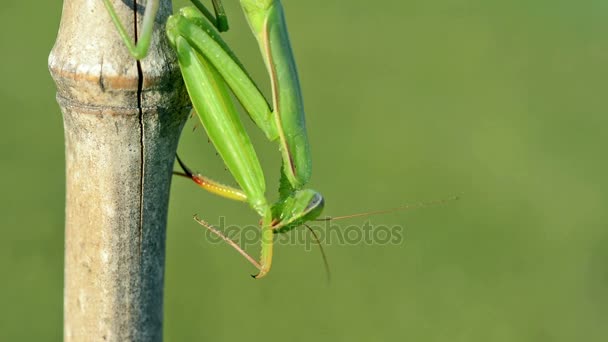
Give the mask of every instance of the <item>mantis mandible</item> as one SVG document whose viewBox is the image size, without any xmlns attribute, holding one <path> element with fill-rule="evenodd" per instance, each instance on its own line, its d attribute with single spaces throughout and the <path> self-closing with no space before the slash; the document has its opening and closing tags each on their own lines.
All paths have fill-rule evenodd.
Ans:
<svg viewBox="0 0 608 342">
<path fill-rule="evenodd" d="M 272 93 L 272 108 L 234 54 L 217 32 L 229 29 L 226 16 L 219 0 L 213 0 L 215 17 L 197 0 L 193 2 L 196 7 L 185 7 L 167 20 L 166 31 L 170 43 L 176 52 L 181 72 L 193 106 L 210 140 L 241 189 L 228 186 L 194 173 L 178 158 L 178 162 L 184 171 L 183 175 L 192 179 L 204 189 L 230 199 L 248 202 L 261 218 L 261 255 L 258 262 L 232 241 L 206 222 L 197 218 L 198 222 L 224 239 L 258 269 L 257 279 L 265 276 L 271 269 L 274 234 L 287 232 L 304 223 L 316 219 L 324 208 L 324 199 L 319 193 L 305 187 L 311 176 L 311 160 L 302 99 L 296 66 L 290 44 L 282 5 L 279 0 L 239 0 L 246 18 L 257 41 L 270 78 Z M 230 98 L 229 88 L 237 98 L 248 114 L 269 140 L 278 142 L 282 160 L 281 177 L 278 202 L 270 204 L 265 197 L 266 184 L 263 172 L 253 145 Z M 145 57 L 149 48 L 154 21 L 159 7 L 159 0 L 149 0 L 145 9 L 141 35 L 136 45 L 131 41 L 109 0 L 103 0 L 110 16 L 133 58 L 140 59 Z"/>
</svg>

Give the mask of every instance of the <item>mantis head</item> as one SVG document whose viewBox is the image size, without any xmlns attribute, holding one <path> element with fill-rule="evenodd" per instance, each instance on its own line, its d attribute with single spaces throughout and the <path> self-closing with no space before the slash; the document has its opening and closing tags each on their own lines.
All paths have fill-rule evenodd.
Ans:
<svg viewBox="0 0 608 342">
<path fill-rule="evenodd" d="M 281 233 L 289 231 L 298 226 L 315 219 L 322 213 L 324 206 L 324 199 L 321 194 L 311 189 L 302 189 L 294 192 L 288 197 L 278 202 L 272 207 L 273 223 L 272 222 L 273 230 L 277 233 Z"/>
</svg>

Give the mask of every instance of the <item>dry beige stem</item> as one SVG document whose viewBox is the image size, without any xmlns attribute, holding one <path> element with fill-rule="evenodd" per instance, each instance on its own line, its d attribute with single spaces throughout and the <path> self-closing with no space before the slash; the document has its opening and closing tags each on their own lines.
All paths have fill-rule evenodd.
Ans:
<svg viewBox="0 0 608 342">
<path fill-rule="evenodd" d="M 62 19 L 57 39 L 49 58 L 49 68 L 57 86 L 57 96 L 64 118 L 66 153 L 66 211 L 64 329 L 64 341 L 162 341 L 162 312 L 166 218 L 172 166 L 180 132 L 189 110 L 189 104 L 174 56 L 165 39 L 164 23 L 171 12 L 170 0 L 162 1 L 149 55 L 138 64 L 128 53 L 109 17 L 101 0 L 64 0 Z M 138 1 L 137 15 L 131 1 L 113 0 L 115 7 L 126 26 L 134 31 L 134 20 L 140 25 L 146 1 Z"/>
</svg>

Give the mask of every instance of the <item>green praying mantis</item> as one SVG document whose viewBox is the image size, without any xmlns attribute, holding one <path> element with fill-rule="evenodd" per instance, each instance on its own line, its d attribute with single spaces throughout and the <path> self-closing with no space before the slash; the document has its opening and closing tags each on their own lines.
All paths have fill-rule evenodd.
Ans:
<svg viewBox="0 0 608 342">
<path fill-rule="evenodd" d="M 303 102 L 295 63 L 289 40 L 283 9 L 280 0 L 239 0 L 246 18 L 257 41 L 270 78 L 272 93 L 272 107 L 267 101 L 237 58 L 217 32 L 228 30 L 228 22 L 220 1 L 213 0 L 215 17 L 198 1 L 191 1 L 196 7 L 185 7 L 167 20 L 166 34 L 177 55 L 180 68 L 192 104 L 210 140 L 241 189 L 219 183 L 199 174 L 194 174 L 178 157 L 178 162 L 184 171 L 183 175 L 191 178 L 204 189 L 220 196 L 239 201 L 246 201 L 261 218 L 261 255 L 258 262 L 234 242 L 206 222 L 197 218 L 198 222 L 225 240 L 259 270 L 255 278 L 261 278 L 269 272 L 272 262 L 274 234 L 287 232 L 304 223 L 316 219 L 324 208 L 324 199 L 318 192 L 305 188 L 311 176 L 311 158 L 306 129 Z M 265 198 L 266 182 L 256 152 L 230 97 L 229 88 L 237 98 L 251 118 L 269 140 L 278 142 L 282 158 L 281 176 L 278 201 L 271 203 Z M 143 59 L 149 49 L 154 22 L 159 6 L 159 0 L 149 0 L 145 9 L 141 34 L 136 45 L 132 42 L 109 0 L 103 0 L 108 12 L 125 44 L 134 58 Z"/>
<path fill-rule="evenodd" d="M 193 172 L 176 156 L 178 163 L 183 171 L 176 174 L 189 178 L 209 192 L 233 200 L 247 202 L 261 218 L 261 254 L 259 261 L 252 257 L 235 242 L 211 225 L 195 216 L 196 221 L 228 243 L 259 270 L 255 278 L 266 276 L 272 265 L 274 234 L 288 232 L 301 225 L 308 227 L 316 240 L 320 240 L 306 222 L 317 220 L 325 221 L 380 214 L 412 208 L 406 205 L 390 209 L 337 217 L 318 218 L 324 207 L 324 200 L 321 194 L 306 187 L 311 175 L 311 158 L 306 129 L 302 97 L 295 63 L 289 40 L 283 9 L 280 0 L 239 0 L 246 18 L 257 41 L 270 78 L 272 93 L 272 104 L 268 102 L 238 59 L 218 33 L 228 30 L 228 22 L 220 0 L 213 0 L 214 15 L 198 0 L 191 0 L 194 6 L 182 8 L 177 15 L 170 16 L 166 24 L 166 34 L 177 55 L 181 73 L 193 106 L 210 140 L 241 189 L 225 185 Z M 229 91 L 234 94 L 250 117 L 270 141 L 278 141 L 282 162 L 278 201 L 271 203 L 265 198 L 266 182 L 256 152 L 231 99 Z M 142 32 L 136 45 L 132 42 L 109 0 L 103 0 L 109 14 L 131 55 L 138 60 L 144 58 L 149 48 L 154 23 L 160 0 L 148 0 L 143 19 Z M 455 196 L 449 199 L 416 205 L 422 207 L 459 199 Z M 327 261 L 321 248 L 326 270 Z"/>
</svg>

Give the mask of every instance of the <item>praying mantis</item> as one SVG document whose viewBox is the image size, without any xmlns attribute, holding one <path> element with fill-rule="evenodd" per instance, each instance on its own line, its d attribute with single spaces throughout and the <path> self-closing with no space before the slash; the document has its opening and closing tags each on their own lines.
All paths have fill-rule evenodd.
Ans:
<svg viewBox="0 0 608 342">
<path fill-rule="evenodd" d="M 268 274 L 272 263 L 274 234 L 287 232 L 318 217 L 324 208 L 324 200 L 321 194 L 305 187 L 311 176 L 311 157 L 306 128 L 303 102 L 295 63 L 288 35 L 283 8 L 279 0 L 239 0 L 253 34 L 257 41 L 270 78 L 272 93 L 271 106 L 219 33 L 228 29 L 228 23 L 220 0 L 213 0 L 215 17 L 197 0 L 193 0 L 194 7 L 185 7 L 167 20 L 166 33 L 170 43 L 177 55 L 183 79 L 193 106 L 210 140 L 241 189 L 225 185 L 193 172 L 177 157 L 178 162 L 183 170 L 182 175 L 190 178 L 207 191 L 226 198 L 246 202 L 261 217 L 261 255 L 258 262 L 231 240 L 206 222 L 195 217 L 199 223 L 225 240 L 257 268 L 258 272 L 253 278 L 261 278 Z M 263 171 L 250 138 L 231 99 L 229 90 L 234 94 L 251 118 L 269 140 L 278 142 L 282 161 L 278 201 L 271 203 L 265 198 L 266 184 Z M 145 9 L 141 34 L 136 45 L 132 42 L 109 0 L 103 0 L 109 14 L 131 55 L 136 59 L 144 59 L 149 48 L 155 19 L 159 6 L 159 0 L 149 0 Z"/>
</svg>

